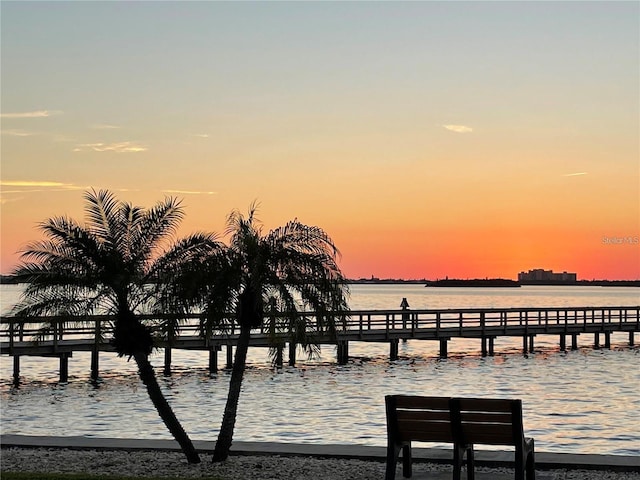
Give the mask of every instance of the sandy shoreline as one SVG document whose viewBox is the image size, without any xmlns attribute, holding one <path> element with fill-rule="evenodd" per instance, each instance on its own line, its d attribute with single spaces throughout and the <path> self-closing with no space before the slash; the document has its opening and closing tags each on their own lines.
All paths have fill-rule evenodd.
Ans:
<svg viewBox="0 0 640 480">
<path fill-rule="evenodd" d="M 304 480 L 309 479 L 336 480 L 341 479 L 360 480 L 383 479 L 385 464 L 381 461 L 335 458 L 322 458 L 306 456 L 260 455 L 234 455 L 224 463 L 212 464 L 208 454 L 202 456 L 202 464 L 188 465 L 181 453 L 172 451 L 76 450 L 61 448 L 24 448 L 10 447 L 1 449 L 0 463 L 2 472 L 45 472 L 105 474 L 123 474 L 143 478 L 150 475 L 163 477 L 202 478 L 217 476 L 225 480 Z M 601 479 L 624 480 L 640 480 L 640 472 L 616 472 L 597 470 L 559 470 L 536 471 L 538 480 L 597 480 Z M 416 462 L 414 466 L 414 480 L 427 479 L 443 480 L 451 478 L 451 467 L 447 465 Z M 476 467 L 478 480 L 491 479 L 500 480 L 513 478 L 513 471 L 508 468 L 494 468 Z M 396 478 L 403 479 L 399 465 Z"/>
</svg>

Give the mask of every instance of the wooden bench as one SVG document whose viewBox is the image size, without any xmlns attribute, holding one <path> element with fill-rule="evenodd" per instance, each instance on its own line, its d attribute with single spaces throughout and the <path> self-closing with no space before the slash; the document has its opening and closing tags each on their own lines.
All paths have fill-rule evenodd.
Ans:
<svg viewBox="0 0 640 480">
<path fill-rule="evenodd" d="M 391 480 L 395 478 L 396 464 L 401 450 L 402 452 L 403 466 L 403 477 L 412 477 L 411 441 L 427 442 L 454 443 L 454 478 L 459 479 L 461 466 L 465 452 L 468 448 L 462 444 L 454 441 L 450 410 L 450 397 L 433 397 L 398 395 L 385 396 L 386 407 L 388 440 L 386 469 L 385 480 Z M 469 451 L 467 456 L 468 462 L 473 460 L 472 451 Z M 472 471 L 472 464 L 468 464 L 468 471 Z"/>
<path fill-rule="evenodd" d="M 522 416 L 522 400 L 500 399 L 465 398 L 451 398 L 451 410 L 454 442 L 462 442 L 471 446 L 470 453 L 472 459 L 468 462 L 471 466 L 469 480 L 473 480 L 473 445 L 477 444 L 515 446 L 515 480 L 524 480 L 526 471 L 526 480 L 535 480 L 534 438 L 525 438 L 524 434 Z"/>
<path fill-rule="evenodd" d="M 535 480 L 534 439 L 524 437 L 521 400 L 468 398 L 429 397 L 393 395 L 385 397 L 387 416 L 388 441 L 387 450 L 386 480 L 394 479 L 397 460 L 401 449 L 403 457 L 403 476 L 411 477 L 411 441 L 454 443 L 453 474 L 454 480 L 459 480 L 465 452 L 467 456 L 467 480 L 474 480 L 474 444 L 515 446 L 515 480 L 525 480 Z"/>
</svg>

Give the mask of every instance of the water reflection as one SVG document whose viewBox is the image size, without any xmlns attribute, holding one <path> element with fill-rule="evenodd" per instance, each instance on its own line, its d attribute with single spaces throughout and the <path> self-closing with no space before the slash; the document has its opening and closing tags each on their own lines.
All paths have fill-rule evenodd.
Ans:
<svg viewBox="0 0 640 480">
<path fill-rule="evenodd" d="M 494 357 L 465 357 L 443 360 L 421 356 L 411 350 L 409 356 L 390 363 L 383 357 L 371 357 L 342 366 L 326 363 L 308 364 L 301 368 L 287 367 L 275 370 L 265 365 L 253 365 L 247 372 L 239 409 L 237 440 L 334 443 L 354 443 L 383 446 L 385 441 L 384 395 L 397 392 L 427 395 L 463 395 L 514 397 L 523 398 L 526 431 L 536 439 L 540 451 L 570 451 L 584 453 L 639 453 L 640 436 L 632 426 L 640 404 L 637 389 L 640 379 L 637 369 L 624 368 L 637 358 L 637 348 L 614 351 L 597 351 L 586 349 L 577 352 L 534 354 L 528 359 L 518 355 L 501 355 Z M 135 374 L 103 376 L 98 388 L 87 381 L 72 381 L 67 384 L 30 382 L 17 391 L 5 385 L 2 389 L 3 433 L 78 435 L 160 438 L 169 438 Z M 225 402 L 229 372 L 223 371 L 211 377 L 204 368 L 190 369 L 182 367 L 170 377 L 161 377 L 161 386 L 188 430 L 195 439 L 214 439 Z"/>
<path fill-rule="evenodd" d="M 580 350 L 559 352 L 557 336 L 537 336 L 533 354 L 523 357 L 521 339 L 495 339 L 495 357 L 481 357 L 479 340 L 451 340 L 448 359 L 438 359 L 438 342 L 410 341 L 400 344 L 399 361 L 388 361 L 388 344 L 350 343 L 350 363 L 343 366 L 335 365 L 335 347 L 323 347 L 321 359 L 300 362 L 297 368 L 271 369 L 266 349 L 251 349 L 239 410 L 235 440 L 319 443 L 349 443 L 384 446 L 386 441 L 384 395 L 396 393 L 412 393 L 426 395 L 487 396 L 523 398 L 525 431 L 535 438 L 538 451 L 640 455 L 640 437 L 636 415 L 640 408 L 639 348 L 626 347 L 627 333 L 613 334 L 611 350 L 592 350 L 590 335 L 580 339 Z M 19 389 L 13 388 L 11 359 L 0 357 L 0 395 L 3 432 L 36 435 L 72 435 L 131 438 L 170 438 L 137 376 L 134 363 L 105 352 L 100 357 L 100 378 L 92 383 L 89 379 L 90 353 L 78 351 L 69 361 L 69 383 L 57 384 L 58 364 L 55 359 L 23 357 L 20 362 L 25 381 Z M 480 290 L 444 291 L 415 286 L 376 286 L 354 291 L 351 308 L 397 308 L 402 297 L 407 297 L 412 308 L 440 308 L 474 306 L 532 306 L 637 304 L 637 297 L 616 289 L 511 289 L 497 299 L 495 293 Z M 208 353 L 173 350 L 173 375 L 162 377 L 163 351 L 156 352 L 152 357 L 162 389 L 193 439 L 215 440 L 228 389 L 229 372 L 208 373 Z"/>
</svg>

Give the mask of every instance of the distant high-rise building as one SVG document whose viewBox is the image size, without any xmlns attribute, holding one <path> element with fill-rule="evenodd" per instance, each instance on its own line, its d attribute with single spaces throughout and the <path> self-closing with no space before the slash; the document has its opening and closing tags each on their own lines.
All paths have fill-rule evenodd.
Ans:
<svg viewBox="0 0 640 480">
<path fill-rule="evenodd" d="M 561 273 L 556 273 L 551 270 L 537 269 L 533 269 L 526 272 L 520 272 L 518 275 L 518 281 L 522 284 L 575 284 L 577 280 L 577 273 L 570 273 L 565 271 Z"/>
</svg>

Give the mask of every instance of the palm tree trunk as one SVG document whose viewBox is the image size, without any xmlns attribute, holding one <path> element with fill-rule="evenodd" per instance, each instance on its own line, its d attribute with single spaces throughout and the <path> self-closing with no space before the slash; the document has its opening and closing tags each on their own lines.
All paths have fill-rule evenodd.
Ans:
<svg viewBox="0 0 640 480">
<path fill-rule="evenodd" d="M 175 415 L 160 388 L 155 373 L 147 355 L 143 353 L 135 353 L 134 357 L 139 369 L 139 374 L 140 378 L 145 385 L 149 396 L 158 413 L 173 436 L 179 444 L 189 463 L 200 463 L 200 458 L 192 442 Z"/>
<path fill-rule="evenodd" d="M 227 459 L 231 447 L 242 383 L 250 337 L 250 326 L 241 326 L 241 329 L 237 344 L 230 382 L 228 395 L 222 422 L 212 459 L 213 462 L 220 462 Z"/>
</svg>

